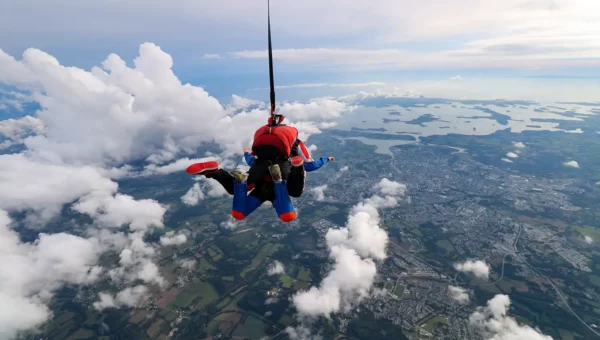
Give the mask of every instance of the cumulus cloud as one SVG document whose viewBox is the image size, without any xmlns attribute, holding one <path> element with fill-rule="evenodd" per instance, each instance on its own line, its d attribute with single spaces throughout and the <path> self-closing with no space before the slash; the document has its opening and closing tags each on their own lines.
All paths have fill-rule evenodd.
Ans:
<svg viewBox="0 0 600 340">
<path fill-rule="evenodd" d="M 459 75 L 451 77 L 448 79 L 453 80 L 462 80 L 463 78 Z"/>
<path fill-rule="evenodd" d="M 268 274 L 269 276 L 273 275 L 282 274 L 284 273 L 284 266 L 281 262 L 277 261 L 275 261 L 269 266 L 268 270 Z"/>
<path fill-rule="evenodd" d="M 337 118 L 344 112 L 350 110 L 350 107 L 345 103 L 333 99 L 325 98 L 312 99 L 307 103 L 300 103 L 296 102 L 292 103 L 284 103 L 279 108 L 279 113 L 280 113 L 293 120 L 302 121 L 318 119 L 330 119 Z"/>
<path fill-rule="evenodd" d="M 344 167 L 340 168 L 340 171 L 344 172 L 342 171 L 348 171 L 349 169 L 349 167 L 347 166 L 342 166 Z"/>
<path fill-rule="evenodd" d="M 181 200 L 185 205 L 190 206 L 195 206 L 199 204 L 199 201 L 204 199 L 204 195 L 200 187 L 200 183 L 195 183 L 181 198 Z"/>
<path fill-rule="evenodd" d="M 7 155 L 0 155 L 0 209 L 23 212 L 33 212 L 38 220 L 45 222 L 59 214 L 63 205 L 74 201 L 83 196 L 93 192 L 99 194 L 109 195 L 117 191 L 117 184 L 104 177 L 94 167 L 84 166 L 58 165 L 47 162 L 42 162 L 31 159 L 22 154 L 11 154 Z"/>
<path fill-rule="evenodd" d="M 392 181 L 387 179 L 388 178 L 384 178 L 375 186 L 375 190 L 379 190 L 382 194 L 387 195 L 398 197 L 404 197 L 406 190 L 406 185 L 402 183 Z"/>
<path fill-rule="evenodd" d="M 185 259 L 177 262 L 177 264 L 181 267 L 185 269 L 190 270 L 194 269 L 197 263 L 198 262 L 194 259 Z"/>
<path fill-rule="evenodd" d="M 228 194 L 224 187 L 216 181 L 214 180 L 208 180 L 205 185 L 206 191 L 207 189 L 206 195 L 210 197 L 218 197 L 227 196 Z"/>
<path fill-rule="evenodd" d="M 1 334 L 5 338 L 45 321 L 50 313 L 46 306 L 49 296 L 63 284 L 86 284 L 96 281 L 100 275 L 106 275 L 119 286 L 143 283 L 162 286 L 166 283 L 155 262 L 159 245 L 145 243 L 144 238 L 151 229 L 163 227 L 163 218 L 168 207 L 150 199 L 136 199 L 118 192 L 118 184 L 112 180 L 129 176 L 166 175 L 183 171 L 192 163 L 215 159 L 225 166 L 229 156 L 239 153 L 243 147 L 249 145 L 256 127 L 265 123 L 266 105 L 234 96 L 230 105 L 226 107 L 200 87 L 182 83 L 172 71 L 173 59 L 153 43 L 140 44 L 139 55 L 130 66 L 117 55 L 111 54 L 101 65 L 90 70 L 64 66 L 54 57 L 37 49 L 26 49 L 20 61 L 0 50 L 0 84 L 26 92 L 29 98 L 39 104 L 40 109 L 30 116 L 0 121 L 0 132 L 6 140 L 1 143 L 4 148 L 14 142 L 22 143 L 25 149 L 22 153 L 0 155 L 0 209 L 12 213 L 25 213 L 27 226 L 43 226 L 67 206 L 74 212 L 87 215 L 93 219 L 87 238 L 66 234 L 41 234 L 35 244 L 23 244 L 13 237 L 6 237 L 2 263 L 19 263 L 22 268 L 36 268 L 36 273 L 24 273 L 11 268 L 14 278 L 4 279 L 8 274 L 0 270 L 4 282 L 0 284 L 0 296 L 5 299 L 2 305 L 17 305 L 28 314 L 0 314 Z M 339 117 L 349 107 L 347 103 L 329 99 L 314 99 L 307 103 L 281 104 L 291 123 L 300 118 L 306 121 L 296 123 L 306 126 L 303 136 L 319 132 L 328 124 L 322 120 Z M 94 263 L 104 250 L 119 253 L 119 261 L 116 267 L 102 269 Z M 225 195 L 225 191 L 216 183 L 205 181 L 200 188 L 210 197 Z M 199 146 L 220 147 L 219 155 L 203 158 L 193 158 Z M 171 235 L 164 242 L 181 242 L 183 235 Z M 115 306 L 121 305 L 118 294 L 110 297 Z M 133 163 L 144 166 L 142 172 L 134 173 Z M 100 305 L 109 305 L 111 301 L 106 294 Z M 68 258 L 56 254 L 60 248 Z M 127 231 L 114 232 L 119 227 Z"/>
<path fill-rule="evenodd" d="M 521 325 L 513 318 L 507 315 L 510 305 L 510 298 L 506 295 L 499 294 L 488 301 L 486 307 L 479 307 L 469 318 L 470 325 L 482 331 L 487 339 L 502 340 L 552 340 L 552 337 L 545 335 L 539 330 L 526 325 Z"/>
<path fill-rule="evenodd" d="M 591 237 L 587 235 L 584 236 L 584 241 L 588 244 L 592 244 L 593 242 L 593 241 L 592 237 Z"/>
<path fill-rule="evenodd" d="M 352 306 L 369 296 L 377 271 L 375 260 L 382 260 L 386 258 L 385 253 L 388 241 L 388 234 L 379 226 L 380 218 L 377 209 L 381 208 L 390 207 L 398 203 L 397 197 L 388 196 L 384 197 L 374 196 L 354 206 L 350 213 L 346 227 L 338 229 L 329 229 L 326 235 L 326 243 L 329 250 L 329 256 L 334 261 L 333 268 L 318 286 L 313 286 L 307 291 L 300 292 L 293 296 L 292 300 L 300 315 L 314 317 L 320 315 L 328 316 L 332 313 L 348 311 Z M 399 183 L 388 181 L 381 181 L 387 185 L 379 187 L 380 191 L 399 195 L 400 190 L 388 190 L 392 188 L 400 188 Z"/>
<path fill-rule="evenodd" d="M 506 158 L 502 158 L 501 160 L 507 163 L 515 163 L 511 160 Z"/>
<path fill-rule="evenodd" d="M 45 127 L 42 121 L 34 117 L 28 115 L 17 119 L 9 119 L 0 121 L 0 134 L 9 139 L 15 142 L 21 142 L 27 137 L 31 135 L 35 135 L 39 134 L 44 133 Z"/>
<path fill-rule="evenodd" d="M 310 190 L 313 194 L 315 196 L 315 200 L 318 201 L 322 201 L 325 199 L 325 195 L 324 192 L 327 188 L 327 185 L 320 185 L 322 186 L 318 186 L 311 189 Z"/>
<path fill-rule="evenodd" d="M 24 142 L 31 152 L 44 158 L 71 163 L 75 162 L 102 165 L 121 164 L 144 158 L 157 163 L 173 159 L 182 153 L 192 153 L 201 143 L 214 142 L 229 154 L 237 153 L 250 142 L 257 124 L 265 122 L 266 109 L 258 109 L 233 114 L 202 88 L 182 83 L 172 71 L 173 61 L 171 56 L 152 43 L 140 44 L 139 53 L 131 68 L 117 54 L 111 54 L 99 67 L 95 67 L 90 71 L 61 65 L 54 57 L 36 49 L 29 49 L 24 52 L 22 60 L 17 60 L 0 51 L 2 58 L 7 60 L 7 69 L 12 70 L 0 79 L 8 84 L 34 92 L 33 96 L 42 106 L 36 118 L 44 124 L 46 133 L 27 138 Z M 283 103 L 279 109 L 292 120 L 336 118 L 347 108 L 347 104 L 331 99 L 323 98 L 304 103 Z"/>
<path fill-rule="evenodd" d="M 50 318 L 52 314 L 47 306 L 56 291 L 64 284 L 90 284 L 96 282 L 103 270 L 98 264 L 99 257 L 104 249 L 100 241 L 94 237 L 88 239 L 64 233 L 52 234 L 40 234 L 38 239 L 31 243 L 22 243 L 17 233 L 10 229 L 11 220 L 5 211 L 0 210 L 0 293 L 0 328 L 0 338 L 7 339 L 15 337 L 18 333 L 38 326 Z"/>
<path fill-rule="evenodd" d="M 462 304 L 470 302 L 469 301 L 469 295 L 467 291 L 463 288 L 455 286 L 449 286 L 448 289 L 450 297 L 456 301 Z"/>
<path fill-rule="evenodd" d="M 311 333 L 311 329 L 309 327 L 302 325 L 295 327 L 291 327 L 287 326 L 285 330 L 291 340 L 299 340 L 320 339 L 320 337 L 316 337 Z"/>
<path fill-rule="evenodd" d="M 186 242 L 187 242 L 187 236 L 184 234 L 179 234 L 175 235 L 175 231 L 170 231 L 165 234 L 165 235 L 160 237 L 160 244 L 164 246 L 175 245 L 180 245 Z"/>
<path fill-rule="evenodd" d="M 462 272 L 469 273 L 469 272 L 479 278 L 488 279 L 490 271 L 490 266 L 486 263 L 480 260 L 467 260 L 462 263 L 456 263 L 454 266 L 455 269 Z"/>
<path fill-rule="evenodd" d="M 149 284 L 155 284 L 162 287 L 166 282 L 160 273 L 158 267 L 153 261 L 157 253 L 156 246 L 143 242 L 144 232 L 135 232 L 128 235 L 128 243 L 124 249 L 119 253 L 119 266 L 109 271 L 108 273 L 113 282 L 129 284 L 137 280 L 141 280 Z"/>
<path fill-rule="evenodd" d="M 78 212 L 88 214 L 100 223 L 108 227 L 120 227 L 124 225 L 129 225 L 129 228 L 134 231 L 146 231 L 152 227 L 163 227 L 163 218 L 166 208 L 154 200 L 147 199 L 141 200 L 136 200 L 131 196 L 120 194 L 113 196 L 106 195 L 105 193 L 90 193 L 79 200 L 72 208 Z"/>
<path fill-rule="evenodd" d="M 579 165 L 577 161 L 571 160 L 572 161 L 568 161 L 563 163 L 565 167 L 579 168 Z"/>
<path fill-rule="evenodd" d="M 141 303 L 147 300 L 149 296 L 147 287 L 143 285 L 138 285 L 134 287 L 130 287 L 126 288 L 118 293 L 114 296 L 109 293 L 103 292 L 99 293 L 99 301 L 93 303 L 94 308 L 98 310 L 102 310 L 108 308 L 137 307 Z"/>
<path fill-rule="evenodd" d="M 524 143 L 522 142 L 513 142 L 513 146 L 516 148 L 517 148 L 521 149 L 526 147 Z"/>
<path fill-rule="evenodd" d="M 510 152 L 509 151 L 506 155 L 507 157 L 511 158 L 515 159 L 513 158 L 517 158 L 519 157 L 516 153 Z"/>
</svg>

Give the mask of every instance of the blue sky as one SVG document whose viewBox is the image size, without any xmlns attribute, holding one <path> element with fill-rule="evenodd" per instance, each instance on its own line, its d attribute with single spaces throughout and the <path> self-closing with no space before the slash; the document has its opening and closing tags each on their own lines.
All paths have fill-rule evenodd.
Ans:
<svg viewBox="0 0 600 340">
<path fill-rule="evenodd" d="M 600 77 L 600 4 L 593 0 L 469 0 L 461 1 L 427 0 L 417 2 L 406 0 L 343 1 L 339 0 L 308 1 L 273 0 L 271 6 L 277 77 L 276 82 L 281 85 L 313 83 L 353 83 L 384 82 L 388 84 L 404 84 L 408 81 L 440 81 L 459 75 L 465 79 L 530 78 L 571 79 Z M 99 64 L 111 53 L 116 53 L 129 63 L 136 57 L 140 43 L 154 42 L 174 58 L 173 68 L 181 80 L 204 86 L 219 99 L 237 93 L 255 97 L 253 88 L 266 86 L 266 1 L 231 0 L 226 2 L 194 1 L 123 0 L 119 1 L 32 0 L 2 4 L 0 15 L 0 49 L 17 58 L 30 46 L 52 54 L 63 64 L 89 69 Z M 300 91 L 282 91 L 282 96 Z"/>
</svg>

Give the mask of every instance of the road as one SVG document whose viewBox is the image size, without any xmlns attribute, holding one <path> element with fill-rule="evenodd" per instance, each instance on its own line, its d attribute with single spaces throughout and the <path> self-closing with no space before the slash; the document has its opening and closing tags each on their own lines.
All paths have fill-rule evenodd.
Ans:
<svg viewBox="0 0 600 340">
<path fill-rule="evenodd" d="M 599 337 L 600 337 L 600 333 L 599 333 L 592 327 L 585 322 L 569 305 L 567 300 L 555 284 L 547 277 L 541 272 L 532 265 L 527 262 L 525 258 L 522 257 L 518 254 L 517 243 L 522 233 L 523 228 L 521 227 L 518 235 L 515 241 L 513 246 L 515 254 L 515 256 L 521 260 L 534 271 L 544 278 L 554 289 L 561 300 L 572 314 L 587 328 L 593 333 Z"/>
</svg>

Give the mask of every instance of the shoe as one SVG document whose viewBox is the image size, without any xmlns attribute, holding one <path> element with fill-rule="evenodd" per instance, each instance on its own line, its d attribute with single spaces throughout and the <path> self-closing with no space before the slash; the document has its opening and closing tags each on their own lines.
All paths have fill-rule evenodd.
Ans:
<svg viewBox="0 0 600 340">
<path fill-rule="evenodd" d="M 280 168 L 278 164 L 276 164 L 269 167 L 269 171 L 272 178 L 275 183 L 278 183 L 282 181 L 282 177 Z"/>
<path fill-rule="evenodd" d="M 215 172 L 219 169 L 219 165 L 218 162 L 214 161 L 207 161 L 209 162 L 205 162 L 197 163 L 193 164 L 186 169 L 186 172 L 191 175 L 205 175 L 210 174 Z"/>
<path fill-rule="evenodd" d="M 304 161 L 304 159 L 300 156 L 296 156 L 291 158 L 291 165 L 294 167 L 299 167 L 303 165 Z"/>
<path fill-rule="evenodd" d="M 248 176 L 247 173 L 243 172 L 239 170 L 234 170 L 230 172 L 231 174 L 239 184 L 245 182 Z"/>
</svg>

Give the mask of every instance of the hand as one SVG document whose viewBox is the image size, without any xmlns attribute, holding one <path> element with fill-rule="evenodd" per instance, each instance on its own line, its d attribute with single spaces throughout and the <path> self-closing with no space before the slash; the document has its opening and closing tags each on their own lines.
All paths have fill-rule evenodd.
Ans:
<svg viewBox="0 0 600 340">
<path fill-rule="evenodd" d="M 244 148 L 243 151 L 245 153 L 251 153 L 251 149 L 249 148 Z"/>
<path fill-rule="evenodd" d="M 335 157 L 331 156 L 330 156 L 326 158 L 330 161 L 335 161 Z"/>
</svg>

